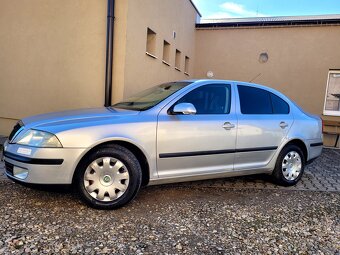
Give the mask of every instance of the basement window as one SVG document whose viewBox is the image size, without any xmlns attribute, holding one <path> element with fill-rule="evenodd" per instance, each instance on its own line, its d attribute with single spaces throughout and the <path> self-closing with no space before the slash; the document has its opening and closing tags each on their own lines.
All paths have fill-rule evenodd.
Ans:
<svg viewBox="0 0 340 255">
<path fill-rule="evenodd" d="M 170 62 L 170 44 L 166 41 L 164 39 L 163 46 L 163 63 L 169 65 L 171 64 L 169 64 Z"/>
<path fill-rule="evenodd" d="M 146 54 L 152 57 L 156 58 L 156 33 L 152 30 L 149 28 L 147 28 L 147 35 L 146 50 Z"/>
<path fill-rule="evenodd" d="M 185 68 L 184 68 L 186 76 L 187 75 L 189 75 L 189 66 L 190 58 L 187 56 L 185 56 Z"/>
<path fill-rule="evenodd" d="M 333 71 L 329 71 L 328 76 L 327 86 L 324 105 L 324 115 L 339 116 L 340 116 L 340 70 L 331 70 Z"/>
<path fill-rule="evenodd" d="M 175 61 L 175 69 L 179 71 L 180 71 L 181 61 L 181 50 L 180 52 L 177 48 L 176 50 Z"/>
</svg>

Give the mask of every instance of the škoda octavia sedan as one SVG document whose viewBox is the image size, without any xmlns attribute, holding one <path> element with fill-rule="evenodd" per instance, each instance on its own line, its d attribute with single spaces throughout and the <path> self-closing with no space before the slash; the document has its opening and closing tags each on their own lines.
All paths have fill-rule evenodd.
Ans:
<svg viewBox="0 0 340 255">
<path fill-rule="evenodd" d="M 7 176 L 17 182 L 35 184 L 73 184 L 84 201 L 95 208 L 112 209 L 125 205 L 135 197 L 141 186 L 263 173 L 270 174 L 277 183 L 287 186 L 296 184 L 301 178 L 306 164 L 320 155 L 322 150 L 322 124 L 319 117 L 306 113 L 286 96 L 270 88 L 245 82 L 217 80 L 190 80 L 167 83 L 154 87 L 110 107 L 51 113 L 25 118 L 17 123 L 4 146 L 4 157 Z"/>
</svg>

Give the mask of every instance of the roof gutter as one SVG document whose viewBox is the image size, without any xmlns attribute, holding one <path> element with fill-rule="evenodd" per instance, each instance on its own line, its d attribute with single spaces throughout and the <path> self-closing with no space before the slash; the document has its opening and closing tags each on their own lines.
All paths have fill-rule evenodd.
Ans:
<svg viewBox="0 0 340 255">
<path fill-rule="evenodd" d="M 200 23 L 196 24 L 196 28 L 219 28 L 240 27 L 256 27 L 277 26 L 291 26 L 312 25 L 339 25 L 340 23 L 340 19 L 315 19 L 311 20 L 292 20 L 260 21 L 262 20 L 256 21 L 248 21 L 222 22 L 204 23 Z"/>
<path fill-rule="evenodd" d="M 112 94 L 112 78 L 113 56 L 113 50 L 114 28 L 114 14 L 115 0 L 108 0 L 107 3 L 107 24 L 106 45 L 106 59 L 105 80 L 105 99 L 104 106 L 106 107 L 111 106 Z"/>
</svg>

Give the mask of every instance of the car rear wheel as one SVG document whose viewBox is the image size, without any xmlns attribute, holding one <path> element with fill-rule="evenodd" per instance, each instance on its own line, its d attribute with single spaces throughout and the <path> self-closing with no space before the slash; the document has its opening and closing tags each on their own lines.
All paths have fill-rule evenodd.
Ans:
<svg viewBox="0 0 340 255">
<path fill-rule="evenodd" d="M 79 194 L 84 201 L 92 207 L 99 209 L 116 209 L 123 206 L 132 200 L 136 195 L 140 189 L 142 177 L 141 167 L 138 160 L 133 153 L 126 148 L 119 145 L 107 145 L 90 154 L 80 163 L 75 176 L 75 181 Z"/>
<path fill-rule="evenodd" d="M 296 184 L 301 178 L 303 174 L 305 165 L 305 160 L 304 155 L 302 151 L 298 146 L 294 145 L 289 145 L 284 147 L 280 153 L 277 160 L 275 168 L 272 175 L 275 182 L 281 185 L 286 186 L 291 186 Z"/>
</svg>

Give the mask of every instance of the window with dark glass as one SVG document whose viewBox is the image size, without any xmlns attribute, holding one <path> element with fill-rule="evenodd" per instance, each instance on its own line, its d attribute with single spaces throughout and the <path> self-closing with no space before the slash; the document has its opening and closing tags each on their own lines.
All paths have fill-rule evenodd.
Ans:
<svg viewBox="0 0 340 255">
<path fill-rule="evenodd" d="M 190 92 L 181 98 L 176 104 L 181 103 L 190 103 L 194 105 L 196 109 L 196 114 L 228 114 L 230 111 L 230 102 L 231 94 L 230 85 L 218 84 L 209 84 L 211 85 L 206 85 L 198 88 Z"/>
<path fill-rule="evenodd" d="M 287 104 L 284 100 L 277 96 L 272 93 L 270 93 L 271 97 L 272 104 L 273 110 L 273 114 L 289 114 L 290 110 L 288 103 Z"/>
<path fill-rule="evenodd" d="M 253 87 L 247 86 L 238 85 L 239 96 L 240 100 L 241 113 L 244 114 L 289 114 L 289 106 L 284 100 L 270 92 L 265 90 Z"/>
<path fill-rule="evenodd" d="M 266 91 L 261 89 L 256 88 L 247 86 L 240 86 L 239 84 L 238 88 L 240 101 L 241 111 L 241 113 L 246 114 L 272 114 L 272 110 L 270 94 Z"/>
</svg>

